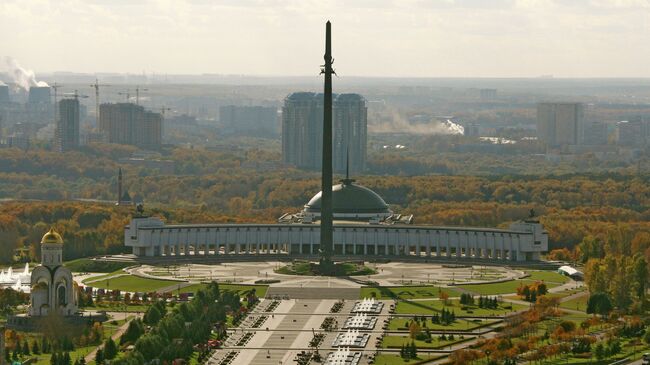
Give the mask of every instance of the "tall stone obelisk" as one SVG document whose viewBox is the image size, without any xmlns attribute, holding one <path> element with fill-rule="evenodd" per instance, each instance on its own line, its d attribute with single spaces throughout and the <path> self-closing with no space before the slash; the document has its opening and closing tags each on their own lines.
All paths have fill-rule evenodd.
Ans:
<svg viewBox="0 0 650 365">
<path fill-rule="evenodd" d="M 332 200 L 332 77 L 333 71 L 332 66 L 331 43 L 331 23 L 327 20 L 326 27 L 325 52 L 324 59 L 325 63 L 321 71 L 325 76 L 324 81 L 324 108 L 323 131 L 322 156 L 322 180 L 321 189 L 322 193 L 321 202 L 320 243 L 320 247 L 321 255 L 320 259 L 321 273 L 328 275 L 333 274 L 333 264 L 332 260 L 333 244 L 333 223 Z"/>
</svg>

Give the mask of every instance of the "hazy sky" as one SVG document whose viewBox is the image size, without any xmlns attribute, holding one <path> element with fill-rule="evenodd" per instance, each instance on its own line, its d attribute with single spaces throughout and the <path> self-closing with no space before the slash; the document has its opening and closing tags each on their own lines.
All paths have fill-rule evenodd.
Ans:
<svg viewBox="0 0 650 365">
<path fill-rule="evenodd" d="M 191 0 L 183 1 L 161 0 L 140 1 L 132 0 L 0 0 L 0 56 L 11 56 L 36 73 L 56 71 L 194 74 L 209 73 L 267 75 L 316 75 L 322 62 L 325 20 L 333 21 L 333 54 L 338 75 L 375 76 L 472 77 L 533 77 L 549 73 L 557 77 L 650 77 L 650 0 L 358 0 L 335 1 Z"/>
</svg>

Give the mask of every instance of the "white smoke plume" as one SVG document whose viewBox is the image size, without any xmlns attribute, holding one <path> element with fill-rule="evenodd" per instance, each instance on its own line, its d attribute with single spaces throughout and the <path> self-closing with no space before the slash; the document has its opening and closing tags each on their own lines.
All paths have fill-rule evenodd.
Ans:
<svg viewBox="0 0 650 365">
<path fill-rule="evenodd" d="M 23 68 L 13 57 L 5 56 L 2 60 L 3 67 L 7 69 L 8 74 L 12 79 L 15 84 L 26 90 L 33 86 L 40 87 L 45 87 L 50 86 L 45 82 L 41 81 L 37 81 L 34 71 L 27 69 Z"/>
<path fill-rule="evenodd" d="M 370 124 L 368 126 L 369 131 L 373 133 L 402 133 L 424 135 L 464 135 L 464 127 L 458 124 L 449 119 L 444 120 L 432 118 L 428 123 L 411 123 L 398 113 L 395 110 L 392 114 L 392 121 Z"/>
</svg>

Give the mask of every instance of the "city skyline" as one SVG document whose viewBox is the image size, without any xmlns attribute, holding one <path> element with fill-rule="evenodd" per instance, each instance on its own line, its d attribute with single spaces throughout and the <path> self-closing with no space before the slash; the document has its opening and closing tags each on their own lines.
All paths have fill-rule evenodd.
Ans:
<svg viewBox="0 0 650 365">
<path fill-rule="evenodd" d="M 321 4 L 316 2 L 279 2 L 269 5 L 253 2 L 222 2 L 217 4 L 197 1 L 152 1 L 141 2 L 21 2 L 7 1 L 0 5 L 0 33 L 4 34 L 2 56 L 14 57 L 25 67 L 40 73 L 59 71 L 86 72 L 155 73 L 159 74 L 208 73 L 280 76 L 317 76 L 320 57 L 320 26 L 327 18 L 338 24 L 334 35 L 339 41 L 338 61 L 346 66 L 336 71 L 342 76 L 431 77 L 534 77 L 545 75 L 560 77 L 650 77 L 650 71 L 643 64 L 650 54 L 647 32 L 649 2 L 626 0 L 610 1 L 557 1 L 505 0 L 488 3 L 472 0 L 452 0 L 427 3 L 414 1 L 394 2 L 389 1 Z M 621 57 L 634 48 L 635 57 Z"/>
</svg>

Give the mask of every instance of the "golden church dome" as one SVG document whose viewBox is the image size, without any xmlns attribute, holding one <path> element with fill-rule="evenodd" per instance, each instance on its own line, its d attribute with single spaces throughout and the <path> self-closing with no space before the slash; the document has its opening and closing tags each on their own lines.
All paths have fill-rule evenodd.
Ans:
<svg viewBox="0 0 650 365">
<path fill-rule="evenodd" d="M 63 244 L 63 240 L 60 234 L 55 231 L 54 228 L 52 228 L 42 237 L 41 244 Z"/>
</svg>

